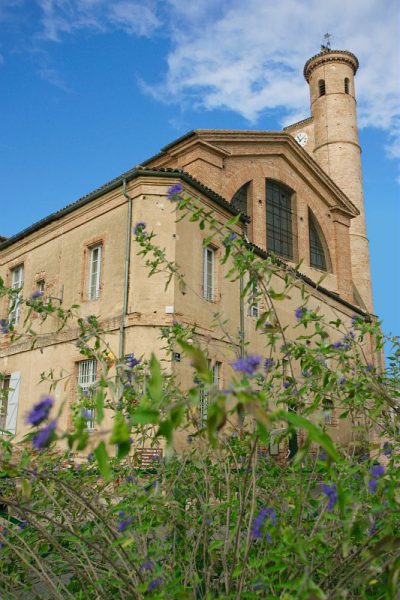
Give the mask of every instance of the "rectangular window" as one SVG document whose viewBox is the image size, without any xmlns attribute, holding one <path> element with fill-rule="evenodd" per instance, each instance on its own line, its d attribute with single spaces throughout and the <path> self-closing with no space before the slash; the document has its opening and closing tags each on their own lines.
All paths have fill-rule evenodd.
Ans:
<svg viewBox="0 0 400 600">
<path fill-rule="evenodd" d="M 10 387 L 10 376 L 5 376 L 0 382 L 0 430 L 6 430 L 6 422 L 8 407 L 8 402 Z"/>
<path fill-rule="evenodd" d="M 93 300 L 99 298 L 100 294 L 101 272 L 102 250 L 102 244 L 97 244 L 99 245 L 94 246 L 89 249 L 89 269 L 88 292 L 88 299 Z"/>
<path fill-rule="evenodd" d="M 293 248 L 293 218 L 292 193 L 286 188 L 271 180 L 266 180 L 266 187 L 267 213 L 267 249 L 282 257 L 292 259 L 294 255 Z"/>
<path fill-rule="evenodd" d="M 203 253 L 203 296 L 206 300 L 210 301 L 214 301 L 216 297 L 215 282 L 215 249 L 209 247 L 205 247 Z"/>
<path fill-rule="evenodd" d="M 92 397 L 93 387 L 96 381 L 97 367 L 97 361 L 94 359 L 89 359 L 78 362 L 78 385 L 83 396 L 90 400 Z M 85 409 L 87 425 L 86 426 L 88 430 L 93 430 L 95 426 L 95 412 L 93 408 Z"/>
<path fill-rule="evenodd" d="M 323 407 L 324 421 L 326 425 L 333 425 L 333 412 L 334 406 L 333 401 L 329 399 L 325 399 L 323 402 Z"/>
<path fill-rule="evenodd" d="M 22 294 L 23 280 L 23 265 L 19 265 L 11 270 L 11 288 L 14 289 L 19 290 L 16 296 L 11 300 L 10 309 L 10 319 L 14 324 L 18 324 L 20 320 L 20 308 Z"/>
<path fill-rule="evenodd" d="M 208 411 L 208 391 L 202 389 L 200 392 L 200 403 L 199 408 L 200 416 L 199 423 L 200 427 L 205 427 L 207 423 Z M 221 383 L 221 372 L 222 364 L 216 361 L 213 365 L 210 360 L 208 360 L 208 367 L 211 372 L 212 376 L 212 382 L 214 386 L 218 389 L 220 389 Z"/>
<path fill-rule="evenodd" d="M 45 280 L 43 279 L 41 279 L 36 281 L 36 289 L 35 291 L 39 293 L 44 294 L 45 290 Z"/>
<path fill-rule="evenodd" d="M 249 316 L 253 317 L 254 318 L 258 318 L 259 316 L 259 309 L 258 298 L 259 294 L 258 287 L 256 283 L 254 283 L 250 290 L 249 297 L 248 296 L 249 308 Z"/>
</svg>

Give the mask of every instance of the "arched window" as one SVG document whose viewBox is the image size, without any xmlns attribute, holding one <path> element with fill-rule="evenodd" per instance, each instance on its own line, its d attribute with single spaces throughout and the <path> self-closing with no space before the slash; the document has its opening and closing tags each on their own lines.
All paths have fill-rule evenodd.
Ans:
<svg viewBox="0 0 400 600">
<path fill-rule="evenodd" d="M 292 191 L 281 184 L 275 181 L 267 179 L 266 184 L 267 232 L 267 249 L 285 258 L 293 259 L 294 255 L 293 246 L 293 220 Z"/>
<path fill-rule="evenodd" d="M 308 215 L 309 229 L 310 261 L 311 267 L 326 271 L 328 270 L 328 261 L 329 261 L 327 248 L 325 240 L 316 219 L 309 209 Z"/>
<path fill-rule="evenodd" d="M 323 79 L 319 80 L 318 85 L 319 92 L 319 96 L 322 96 L 326 94 L 325 80 L 321 80 Z"/>
<path fill-rule="evenodd" d="M 247 182 L 239 188 L 232 198 L 231 201 L 232 206 L 243 214 L 247 214 L 247 200 L 250 183 L 251 182 Z"/>
<path fill-rule="evenodd" d="M 349 94 L 349 78 L 345 78 L 344 81 L 344 90 L 346 94 Z"/>
</svg>

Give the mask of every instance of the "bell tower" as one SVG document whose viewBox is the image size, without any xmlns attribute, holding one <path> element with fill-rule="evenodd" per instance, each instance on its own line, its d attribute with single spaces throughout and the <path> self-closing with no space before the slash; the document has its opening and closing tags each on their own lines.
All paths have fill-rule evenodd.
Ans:
<svg viewBox="0 0 400 600">
<path fill-rule="evenodd" d="M 372 313 L 373 308 L 368 241 L 366 233 L 365 214 L 362 182 L 361 153 L 358 136 L 354 79 L 359 65 L 357 57 L 350 52 L 322 47 L 322 51 L 308 60 L 304 68 L 304 76 L 309 85 L 311 110 L 314 127 L 315 143 L 313 153 L 314 158 L 359 210 L 360 215 L 352 219 L 350 230 L 350 242 L 352 262 L 352 275 L 355 288 L 355 301 Z"/>
</svg>

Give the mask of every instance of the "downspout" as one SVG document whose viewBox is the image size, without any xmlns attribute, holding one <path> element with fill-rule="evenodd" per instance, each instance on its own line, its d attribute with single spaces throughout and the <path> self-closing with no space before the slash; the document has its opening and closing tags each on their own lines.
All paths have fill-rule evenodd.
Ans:
<svg viewBox="0 0 400 600">
<path fill-rule="evenodd" d="M 239 279 L 240 295 L 240 304 L 239 308 L 240 312 L 240 324 L 239 322 L 240 329 L 239 333 L 240 343 L 240 356 L 242 359 L 245 355 L 245 314 L 244 297 L 243 293 L 244 289 L 244 278 L 242 272 Z M 247 222 L 244 225 L 244 236 L 247 240 Z"/>
<path fill-rule="evenodd" d="M 125 250 L 124 271 L 123 300 L 120 328 L 119 343 L 119 358 L 123 359 L 125 352 L 125 322 L 127 314 L 128 304 L 129 273 L 131 245 L 131 238 L 132 234 L 131 230 L 132 210 L 132 197 L 127 194 L 126 187 L 126 177 L 123 180 L 123 196 L 127 199 L 128 205 L 127 225 Z"/>
</svg>

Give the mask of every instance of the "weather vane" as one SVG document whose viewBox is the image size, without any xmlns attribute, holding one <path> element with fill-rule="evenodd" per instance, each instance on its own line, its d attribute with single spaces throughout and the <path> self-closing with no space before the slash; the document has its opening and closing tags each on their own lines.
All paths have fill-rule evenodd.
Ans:
<svg viewBox="0 0 400 600">
<path fill-rule="evenodd" d="M 325 35 L 324 33 L 324 41 L 320 48 L 323 50 L 331 50 L 331 38 L 333 37 L 330 33 L 326 33 Z"/>
</svg>

